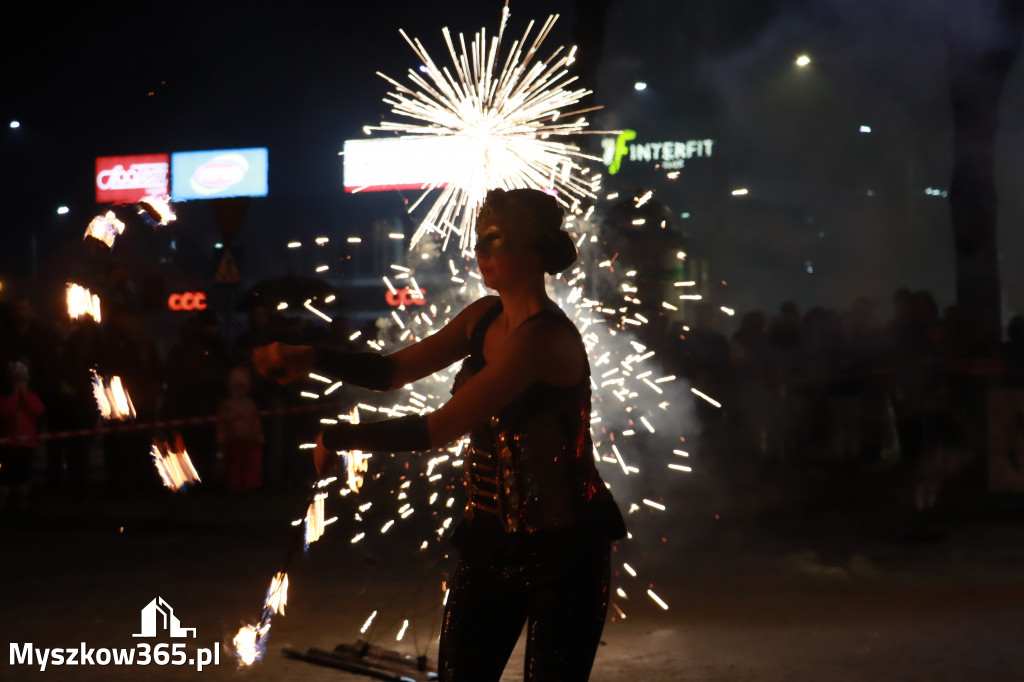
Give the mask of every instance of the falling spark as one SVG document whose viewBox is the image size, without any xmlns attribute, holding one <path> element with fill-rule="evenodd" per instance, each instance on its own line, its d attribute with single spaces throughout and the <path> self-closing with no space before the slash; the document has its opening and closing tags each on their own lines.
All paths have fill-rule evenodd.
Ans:
<svg viewBox="0 0 1024 682">
<path fill-rule="evenodd" d="M 365 622 L 362 627 L 360 631 L 361 634 L 365 634 L 370 627 L 374 619 L 377 615 L 378 611 L 374 610 Z"/>
<path fill-rule="evenodd" d="M 88 289 L 73 283 L 68 283 L 66 298 L 69 316 L 73 319 L 77 319 L 84 315 L 90 316 L 97 322 L 101 322 L 101 311 L 100 300 L 98 296 L 90 293 Z"/>
<path fill-rule="evenodd" d="M 172 490 L 177 491 L 189 484 L 202 482 L 189 457 L 180 434 L 176 434 L 173 448 L 169 443 L 155 439 L 150 452 L 158 472 L 164 485 Z"/>
<path fill-rule="evenodd" d="M 120 376 L 113 376 L 108 383 L 97 374 L 95 370 L 91 370 L 94 394 L 101 416 L 106 420 L 124 421 L 135 418 L 135 410 L 131 400 L 124 388 Z"/>
<path fill-rule="evenodd" d="M 396 638 L 397 642 L 402 640 L 407 629 L 409 624 L 409 620 L 403 620 L 403 624 Z"/>
<path fill-rule="evenodd" d="M 702 392 L 695 388 L 690 388 L 691 392 L 705 400 L 716 407 L 720 408 L 722 407 L 721 403 L 713 399 Z"/>
<path fill-rule="evenodd" d="M 95 217 L 90 221 L 85 234 L 85 238 L 92 237 L 101 241 L 109 247 L 112 247 L 116 238 L 124 232 L 125 226 L 123 222 L 118 219 L 112 211 L 108 211 L 105 215 Z"/>
<path fill-rule="evenodd" d="M 429 187 L 409 208 L 411 213 L 433 189 L 441 191 L 409 242 L 412 249 L 430 232 L 441 235 L 444 246 L 455 235 L 462 253 L 471 254 L 474 219 L 488 189 L 533 187 L 555 189 L 559 201 L 569 208 L 574 197 L 595 197 L 589 183 L 577 170 L 582 167 L 572 159 L 599 159 L 581 152 L 577 145 L 552 139 L 583 134 L 589 124 L 580 114 L 589 109 L 572 109 L 591 91 L 569 87 L 575 80 L 566 69 L 575 59 L 575 51 L 565 53 L 562 47 L 546 60 L 534 59 L 558 16 L 549 17 L 531 41 L 532 21 L 504 59 L 500 56 L 509 10 L 504 7 L 498 33 L 488 39 L 483 29 L 475 34 L 468 48 L 462 33 L 456 42 L 447 28 L 442 29 L 453 67 L 442 67 L 431 58 L 421 42 L 399 31 L 423 65 L 423 70 L 409 69 L 407 85 L 378 72 L 392 87 L 384 100 L 401 119 L 366 128 L 407 137 L 444 140 L 453 174 L 445 187 Z"/>
<path fill-rule="evenodd" d="M 328 316 L 321 311 L 314 307 L 311 303 L 312 299 L 308 299 L 303 303 L 304 308 L 308 310 L 327 322 L 330 323 L 333 321 L 331 317 Z"/>
<path fill-rule="evenodd" d="M 647 592 L 648 596 L 654 601 L 662 608 L 665 610 L 669 610 L 669 607 L 658 595 L 654 593 L 652 589 L 648 589 Z"/>
</svg>

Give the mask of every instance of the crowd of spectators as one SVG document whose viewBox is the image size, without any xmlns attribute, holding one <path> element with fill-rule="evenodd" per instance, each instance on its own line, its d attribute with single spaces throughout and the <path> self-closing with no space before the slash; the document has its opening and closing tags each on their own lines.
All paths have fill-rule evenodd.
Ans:
<svg viewBox="0 0 1024 682">
<path fill-rule="evenodd" d="M 305 484 L 312 473 L 304 458 L 286 456 L 314 430 L 320 415 L 300 409 L 305 405 L 295 390 L 287 390 L 251 371 L 251 348 L 276 340 L 297 343 L 349 343 L 343 321 L 326 328 L 302 318 L 285 317 L 260 305 L 249 310 L 247 328 L 230 340 L 220 319 L 211 309 L 189 314 L 180 323 L 178 338 L 159 347 L 132 305 L 106 305 L 102 325 L 87 317 L 49 321 L 38 318 L 31 302 L 22 296 L 0 310 L 0 396 L 15 396 L 15 383 L 24 376 L 43 407 L 33 428 L 53 437 L 46 438 L 31 469 L 46 471 L 40 478 L 46 488 L 79 497 L 98 489 L 115 496 L 162 485 L 149 454 L 154 436 L 169 440 L 175 432 L 180 433 L 206 489 L 246 490 Z M 93 371 L 104 377 L 120 376 L 133 404 L 138 424 L 158 423 L 158 427 L 100 431 L 101 423 L 93 391 Z M 12 430 L 6 427 L 0 439 L 0 471 L 22 467 L 4 467 L 4 447 L 11 445 Z"/>
<path fill-rule="evenodd" d="M 723 313 L 707 304 L 698 305 L 687 327 L 668 344 L 666 357 L 671 369 L 691 382 L 692 386 L 722 404 L 721 409 L 702 399 L 695 402 L 701 428 L 700 447 L 705 464 L 727 470 L 765 463 L 803 463 L 837 461 L 869 463 L 887 460 L 900 464 L 912 480 L 917 508 L 932 507 L 942 480 L 982 458 L 984 446 L 986 391 L 995 386 L 1024 386 L 1024 315 L 1010 320 L 1000 356 L 980 365 L 963 357 L 958 343 L 956 306 L 941 312 L 930 292 L 900 289 L 892 297 L 892 317 L 882 320 L 871 302 L 861 297 L 845 312 L 815 306 L 802 314 L 794 302 L 784 302 L 773 317 L 757 310 L 739 314 L 738 329 L 728 337 L 715 327 Z"/>
<path fill-rule="evenodd" d="M 888 460 L 902 462 L 917 480 L 919 505 L 934 504 L 934 481 L 978 451 L 977 377 L 965 373 L 956 341 L 954 307 L 941 312 L 929 292 L 900 290 L 892 298 L 892 317 L 882 321 L 871 302 L 860 298 L 846 312 L 814 307 L 801 314 L 796 304 L 785 302 L 772 317 L 757 310 L 738 314 L 736 331 L 729 336 L 715 328 L 723 313 L 707 304 L 696 305 L 687 324 L 660 349 L 667 368 L 722 405 L 694 399 L 700 426 L 699 448 L 703 466 L 730 470 L 750 463 L 797 463 L 818 460 L 861 462 Z M 25 378 L 44 409 L 36 417 L 41 431 L 51 433 L 96 429 L 99 425 L 90 372 L 122 377 L 141 423 L 191 420 L 174 426 L 47 439 L 45 443 L 45 483 L 50 488 L 81 496 L 96 481 L 114 495 L 160 483 L 147 454 L 153 437 L 181 432 L 197 470 L 204 472 L 204 487 L 239 489 L 304 485 L 312 474 L 306 459 L 290 455 L 316 429 L 319 416 L 293 387 L 287 390 L 251 371 L 251 349 L 275 341 L 349 346 L 349 331 L 341 319 L 328 326 L 304 317 L 286 317 L 261 305 L 248 310 L 248 323 L 226 335 L 220 318 L 210 310 L 190 314 L 181 321 L 178 338 L 160 349 L 130 305 L 110 304 L 101 326 L 86 318 L 48 322 L 38 319 L 28 298 L 18 298 L 0 313 L 0 356 L 4 396 L 14 395 L 13 380 Z M 1024 316 L 1011 320 L 1002 352 L 989 381 L 1024 386 Z"/>
</svg>

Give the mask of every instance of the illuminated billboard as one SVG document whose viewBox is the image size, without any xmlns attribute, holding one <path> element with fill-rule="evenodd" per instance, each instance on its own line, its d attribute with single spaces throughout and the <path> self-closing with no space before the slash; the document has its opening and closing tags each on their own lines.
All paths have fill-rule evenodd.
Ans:
<svg viewBox="0 0 1024 682">
<path fill-rule="evenodd" d="M 479 166 L 480 150 L 468 140 L 447 136 L 442 137 L 345 140 L 343 150 L 343 175 L 345 192 L 423 189 L 429 187 L 443 187 L 471 169 Z"/>
<path fill-rule="evenodd" d="M 169 158 L 168 154 L 150 154 L 142 155 L 103 157 L 96 158 L 95 173 L 96 203 L 135 203 L 148 196 L 166 196 L 168 192 Z"/>
<path fill-rule="evenodd" d="M 175 201 L 245 196 L 266 196 L 268 192 L 268 150 L 264 148 L 183 152 L 176 152 L 171 155 L 171 199 Z"/>
</svg>

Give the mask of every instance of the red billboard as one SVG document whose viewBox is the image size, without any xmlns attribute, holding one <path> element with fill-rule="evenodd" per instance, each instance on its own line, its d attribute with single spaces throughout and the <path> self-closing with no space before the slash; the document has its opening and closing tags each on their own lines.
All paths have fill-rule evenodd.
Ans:
<svg viewBox="0 0 1024 682">
<path fill-rule="evenodd" d="M 135 203 L 147 196 L 167 196 L 169 192 L 169 154 L 150 154 L 146 155 L 103 157 L 96 158 L 96 173 L 95 178 L 97 203 Z"/>
</svg>

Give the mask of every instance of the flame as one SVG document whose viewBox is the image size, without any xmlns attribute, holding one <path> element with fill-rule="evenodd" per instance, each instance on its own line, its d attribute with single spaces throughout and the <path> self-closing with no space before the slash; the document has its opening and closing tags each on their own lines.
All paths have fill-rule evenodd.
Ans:
<svg viewBox="0 0 1024 682">
<path fill-rule="evenodd" d="M 165 486 L 176 491 L 191 483 L 202 482 L 191 462 L 180 434 L 177 434 L 173 448 L 168 442 L 155 440 L 151 449 L 151 453 L 158 472 Z"/>
<path fill-rule="evenodd" d="M 277 615 L 285 615 L 285 607 L 287 603 L 288 578 L 287 573 L 279 572 L 274 577 L 267 594 L 264 608 Z"/>
<path fill-rule="evenodd" d="M 144 197 L 139 203 L 142 210 L 159 225 L 164 226 L 170 222 L 176 220 L 176 216 L 171 207 L 167 196 L 154 196 Z"/>
<path fill-rule="evenodd" d="M 119 375 L 112 377 L 108 383 L 93 370 L 91 370 L 93 378 L 93 391 L 101 416 L 106 420 L 126 421 L 130 419 L 134 419 L 136 415 L 135 410 L 130 398 L 124 389 Z"/>
<path fill-rule="evenodd" d="M 364 454 L 358 450 L 347 451 L 344 457 L 344 461 L 347 473 L 346 482 L 349 489 L 353 492 L 358 493 L 362 485 L 364 478 L 364 474 L 369 470 L 369 455 Z M 358 408 L 353 408 L 350 414 L 350 423 L 354 424 L 359 423 L 359 415 Z"/>
<path fill-rule="evenodd" d="M 112 211 L 108 211 L 104 216 L 96 216 L 90 221 L 85 234 L 85 239 L 91 236 L 105 243 L 108 247 L 112 247 L 116 237 L 123 233 L 125 226 L 123 222 L 117 219 L 116 215 Z"/>
<path fill-rule="evenodd" d="M 93 318 L 97 322 L 101 322 L 100 300 L 98 296 L 91 294 L 88 289 L 70 282 L 67 286 L 67 292 L 66 297 L 68 314 L 73 319 L 77 319 L 83 315 L 87 315 Z"/>
<path fill-rule="evenodd" d="M 328 495 L 325 493 L 321 493 L 314 496 L 313 502 L 309 506 L 305 519 L 305 541 L 307 546 L 316 541 L 323 535 L 325 526 L 324 515 L 324 500 Z"/>
<path fill-rule="evenodd" d="M 262 659 L 265 652 L 265 644 L 264 640 L 270 628 L 270 621 L 268 619 L 255 625 L 246 625 L 241 628 L 232 640 L 236 656 L 239 660 L 240 664 L 248 666 Z"/>
</svg>

